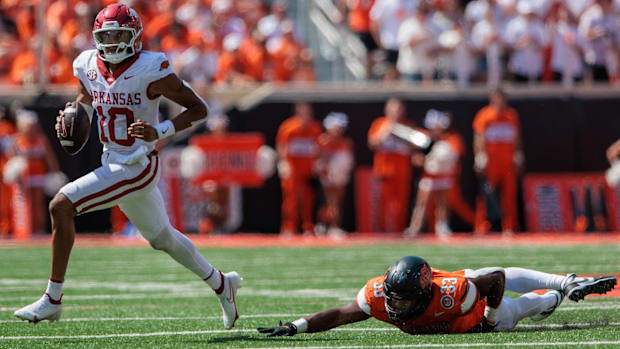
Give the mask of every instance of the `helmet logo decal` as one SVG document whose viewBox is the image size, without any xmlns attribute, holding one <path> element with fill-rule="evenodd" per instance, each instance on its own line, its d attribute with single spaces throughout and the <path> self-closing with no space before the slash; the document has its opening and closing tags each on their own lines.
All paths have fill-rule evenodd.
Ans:
<svg viewBox="0 0 620 349">
<path fill-rule="evenodd" d="M 431 280 L 431 273 L 430 269 L 427 264 L 424 264 L 422 268 L 420 270 L 420 276 L 419 280 L 421 288 L 424 289 L 430 286 Z"/>
<path fill-rule="evenodd" d="M 91 69 L 87 71 L 87 78 L 91 81 L 93 81 L 97 79 L 97 73 L 95 69 Z"/>
<path fill-rule="evenodd" d="M 440 302 L 442 307 L 446 309 L 450 309 L 452 308 L 454 304 L 454 300 L 451 296 L 447 295 L 445 295 L 441 297 Z"/>
</svg>

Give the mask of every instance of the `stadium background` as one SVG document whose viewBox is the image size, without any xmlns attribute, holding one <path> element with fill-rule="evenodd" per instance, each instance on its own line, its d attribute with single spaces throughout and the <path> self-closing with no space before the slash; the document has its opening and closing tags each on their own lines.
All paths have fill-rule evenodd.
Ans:
<svg viewBox="0 0 620 349">
<path fill-rule="evenodd" d="M 355 44 L 337 46 L 339 40 L 356 41 L 342 24 L 330 22 L 335 18 L 334 6 L 324 1 L 287 1 L 287 16 L 294 21 L 296 36 L 312 51 L 312 65 L 316 81 L 267 82 L 237 86 L 218 84 L 200 90 L 207 99 L 231 118 L 230 132 L 261 132 L 269 145 L 274 146 L 276 131 L 281 122 L 292 114 L 292 103 L 302 100 L 313 103 L 316 118 L 320 120 L 330 111 L 343 111 L 352 119 L 347 134 L 354 139 L 356 166 L 371 166 L 373 153 L 367 148 L 366 135 L 370 122 L 383 113 L 383 104 L 388 97 L 397 97 L 406 101 L 408 118 L 420 124 L 427 109 L 436 108 L 452 112 L 457 130 L 465 138 L 467 149 L 463 164 L 462 184 L 464 195 L 472 206 L 478 187 L 472 168 L 472 136 L 471 123 L 476 112 L 487 103 L 487 87 L 479 82 L 465 88 L 456 86 L 452 81 L 440 81 L 425 87 L 399 82 L 385 82 L 360 76 L 359 61 L 355 59 Z M 521 120 L 526 173 L 602 172 L 608 167 L 604 149 L 620 135 L 620 119 L 617 115 L 620 105 L 618 86 L 605 83 L 586 83 L 567 88 L 548 82 L 520 86 L 506 82 L 510 105 L 518 111 Z M 37 112 L 41 126 L 54 147 L 62 170 L 72 180 L 98 166 L 101 146 L 93 136 L 84 150 L 76 156 L 70 157 L 63 153 L 52 131 L 56 110 L 74 95 L 74 85 L 51 84 L 48 69 L 40 69 L 34 82 L 22 85 L 4 84 L 0 89 L 0 103 L 7 106 L 16 101 Z M 260 189 L 243 190 L 244 219 L 239 231 L 277 232 L 279 227 L 281 195 L 278 177 L 273 175 Z M 110 230 L 108 210 L 77 218 L 77 230 L 81 232 L 104 232 Z M 353 182 L 347 190 L 343 226 L 347 231 L 356 231 Z M 45 21 L 37 20 L 50 17 L 45 2 L 31 2 L 35 32 L 45 29 Z M 29 1 L 3 2 L 4 10 L 28 5 Z M 37 47 L 39 68 L 48 64 L 43 47 Z M 452 218 L 455 231 L 471 229 L 457 218 Z M 164 119 L 175 112 L 164 102 L 161 111 Z M 520 207 L 521 213 L 520 228 L 526 228 L 523 216 L 523 202 L 521 197 Z M 178 139 L 175 145 L 183 146 L 187 139 Z M 79 2 L 69 1 L 68 7 Z M 237 5 L 254 1 L 239 1 Z M 470 1 L 460 1 L 463 7 Z M 99 8 L 93 2 L 90 8 Z M 92 135 L 97 131 L 93 125 Z"/>
</svg>

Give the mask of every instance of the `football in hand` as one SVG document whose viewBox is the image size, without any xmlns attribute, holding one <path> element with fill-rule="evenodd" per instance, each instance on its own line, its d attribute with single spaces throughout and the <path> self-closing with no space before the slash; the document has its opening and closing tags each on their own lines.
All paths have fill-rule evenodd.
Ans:
<svg viewBox="0 0 620 349">
<path fill-rule="evenodd" d="M 65 107 L 63 116 L 61 118 L 60 129 L 58 133 L 58 137 L 63 148 L 68 154 L 73 155 L 77 154 L 81 150 L 88 140 L 90 131 L 90 121 L 87 113 L 79 103 L 73 102 L 70 106 Z"/>
</svg>

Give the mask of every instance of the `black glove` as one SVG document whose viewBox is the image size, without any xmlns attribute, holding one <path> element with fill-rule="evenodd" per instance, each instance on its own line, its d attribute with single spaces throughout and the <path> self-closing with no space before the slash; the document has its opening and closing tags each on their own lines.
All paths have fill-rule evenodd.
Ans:
<svg viewBox="0 0 620 349">
<path fill-rule="evenodd" d="M 485 333 L 492 332 L 496 329 L 497 323 L 493 324 L 489 323 L 486 317 L 483 316 L 483 317 L 480 323 L 469 330 L 468 329 L 467 333 Z"/>
<path fill-rule="evenodd" d="M 257 328 L 258 332 L 263 333 L 268 333 L 267 337 L 278 336 L 294 336 L 297 332 L 297 326 L 290 322 L 283 323 L 280 321 L 278 327 L 261 327 Z"/>
</svg>

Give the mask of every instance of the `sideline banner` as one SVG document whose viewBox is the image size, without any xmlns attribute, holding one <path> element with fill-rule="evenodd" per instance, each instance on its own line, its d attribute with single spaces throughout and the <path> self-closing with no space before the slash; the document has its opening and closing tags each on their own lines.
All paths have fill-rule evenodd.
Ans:
<svg viewBox="0 0 620 349">
<path fill-rule="evenodd" d="M 257 161 L 259 148 L 264 145 L 264 137 L 258 133 L 249 133 L 237 134 L 231 133 L 221 137 L 210 135 L 201 135 L 193 136 L 190 140 L 190 145 L 197 146 L 203 151 L 205 156 L 204 171 L 193 179 L 193 183 L 201 183 L 208 180 L 213 180 L 221 184 L 236 184 L 246 187 L 258 187 L 262 185 L 264 180 L 257 171 Z"/>
<path fill-rule="evenodd" d="M 356 225 L 358 231 L 367 233 L 379 231 L 379 227 L 381 210 L 381 187 L 379 181 L 374 177 L 372 167 L 360 166 L 355 171 L 355 198 L 356 214 L 357 220 Z"/>
<path fill-rule="evenodd" d="M 175 228 L 185 233 L 198 231 L 198 225 L 205 212 L 207 204 L 207 198 L 200 187 L 193 185 L 190 180 L 182 177 L 179 170 L 182 147 L 172 147 L 163 149 L 160 153 L 160 159 L 162 166 L 162 172 L 160 181 L 158 187 L 162 194 L 171 223 Z"/>
<path fill-rule="evenodd" d="M 602 173 L 576 173 L 572 174 L 534 174 L 526 175 L 523 182 L 526 220 L 528 231 L 537 232 L 577 232 L 618 231 L 620 227 L 620 214 L 619 210 L 620 190 L 609 188 L 606 183 Z"/>
</svg>

